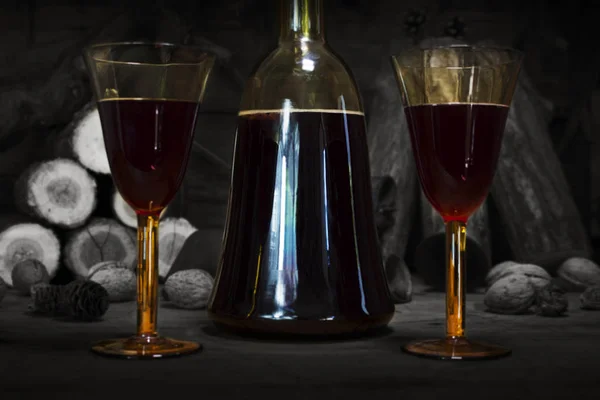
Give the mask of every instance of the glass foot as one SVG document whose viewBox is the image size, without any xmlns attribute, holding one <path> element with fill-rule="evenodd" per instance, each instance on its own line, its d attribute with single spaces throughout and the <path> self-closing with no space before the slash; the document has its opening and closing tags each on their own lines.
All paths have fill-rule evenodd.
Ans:
<svg viewBox="0 0 600 400">
<path fill-rule="evenodd" d="M 91 349 L 93 352 L 103 356 L 130 359 L 148 359 L 174 357 L 195 353 L 202 350 L 202 346 L 198 343 L 178 340 L 157 336 L 149 337 L 136 336 L 128 338 L 104 340 L 93 344 Z"/>
<path fill-rule="evenodd" d="M 445 360 L 479 360 L 499 358 L 507 356 L 511 354 L 511 350 L 507 348 L 491 344 L 473 341 L 463 338 L 446 338 L 444 339 L 422 340 L 411 342 L 402 348 L 404 351 L 410 354 L 430 358 Z"/>
</svg>

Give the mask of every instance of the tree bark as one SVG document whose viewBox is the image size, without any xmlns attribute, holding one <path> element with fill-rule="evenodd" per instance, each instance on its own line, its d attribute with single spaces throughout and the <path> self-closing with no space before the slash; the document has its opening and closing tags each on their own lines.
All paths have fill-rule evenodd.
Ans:
<svg viewBox="0 0 600 400">
<path fill-rule="evenodd" d="M 506 127 L 502 149 L 491 191 L 491 195 L 498 212 L 514 261 L 539 265 L 552 272 L 567 258 L 578 256 L 589 258 L 592 252 L 590 241 L 572 196 L 561 165 L 550 140 L 547 128 L 549 115 L 539 95 L 526 76 L 522 74 L 514 96 Z"/>
<path fill-rule="evenodd" d="M 376 78 L 374 86 L 371 91 L 371 99 L 366 105 L 366 110 L 371 172 L 372 176 L 383 178 L 389 177 L 393 181 L 395 192 L 387 195 L 392 200 L 386 205 L 386 210 L 376 210 L 381 223 L 382 213 L 390 219 L 390 223 L 380 237 L 382 252 L 384 259 L 393 254 L 400 259 L 404 259 L 409 234 L 414 222 L 414 213 L 418 198 L 418 185 L 414 161 L 409 134 L 397 83 L 390 65 L 386 63 Z M 374 185 L 383 184 L 382 189 L 391 189 L 391 184 L 385 181 L 374 180 Z M 376 189 L 375 193 L 383 193 Z"/>
<path fill-rule="evenodd" d="M 392 68 L 387 57 L 381 65 L 373 85 L 367 92 L 368 98 L 365 109 L 367 121 L 371 174 L 374 178 L 372 182 L 376 222 L 388 284 L 395 304 L 409 302 L 412 298 L 412 283 L 411 276 L 405 261 L 405 254 L 410 233 L 415 221 L 415 213 L 418 200 L 418 183 L 409 134 L 401 100 L 399 88 Z"/>
</svg>

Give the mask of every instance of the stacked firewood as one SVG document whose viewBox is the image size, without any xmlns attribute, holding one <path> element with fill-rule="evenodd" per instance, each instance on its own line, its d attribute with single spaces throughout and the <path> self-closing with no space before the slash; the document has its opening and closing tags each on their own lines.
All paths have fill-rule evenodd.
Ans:
<svg viewBox="0 0 600 400">
<path fill-rule="evenodd" d="M 47 141 L 41 143 L 47 156 L 25 169 L 15 181 L 13 191 L 14 203 L 18 212 L 3 216 L 0 226 L 0 276 L 8 285 L 12 285 L 11 272 L 15 265 L 26 259 L 36 259 L 45 266 L 51 279 L 59 273 L 68 279 L 87 278 L 90 268 L 104 261 L 113 261 L 133 267 L 137 261 L 136 229 L 137 219 L 135 212 L 120 195 L 112 182 L 107 154 L 105 150 L 100 120 L 96 106 L 92 102 L 76 113 L 70 125 L 55 134 L 49 135 Z M 163 212 L 159 228 L 159 261 L 160 277 L 166 277 L 186 238 L 197 230 L 187 219 L 168 215 Z"/>
</svg>

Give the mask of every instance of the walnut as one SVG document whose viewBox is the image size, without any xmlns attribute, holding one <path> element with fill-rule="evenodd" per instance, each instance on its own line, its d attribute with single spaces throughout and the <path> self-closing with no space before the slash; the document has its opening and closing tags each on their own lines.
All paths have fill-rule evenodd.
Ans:
<svg viewBox="0 0 600 400">
<path fill-rule="evenodd" d="M 586 289 L 580 296 L 580 301 L 581 303 L 580 308 L 586 310 L 600 310 L 600 286 L 593 286 Z"/>
<path fill-rule="evenodd" d="M 508 261 L 500 262 L 490 269 L 487 274 L 485 280 L 488 287 L 492 285 L 497 279 L 498 281 L 498 277 L 507 267 L 518 264 L 517 262 L 508 260 L 510 261 Z"/>
<path fill-rule="evenodd" d="M 520 314 L 526 312 L 533 305 L 536 298 L 536 290 L 529 277 L 523 274 L 516 273 L 497 280 L 487 291 L 484 297 L 484 303 L 491 312 L 502 314 Z"/>
<path fill-rule="evenodd" d="M 213 277 L 206 271 L 199 269 L 189 269 L 176 272 L 168 277 L 164 285 L 164 292 L 166 296 L 172 304 L 180 308 L 189 309 L 201 309 L 206 307 L 210 295 L 213 287 L 214 281 Z"/>
<path fill-rule="evenodd" d="M 591 286 L 600 286 L 600 267 L 592 261 L 588 259 L 580 257 L 574 257 L 568 259 L 561 264 L 557 272 L 558 276 L 562 282 L 561 283 L 567 291 L 580 292 Z"/>
<path fill-rule="evenodd" d="M 552 283 L 548 283 L 545 287 L 537 290 L 536 297 L 536 312 L 538 315 L 550 317 L 557 317 L 563 315 L 568 309 L 568 300 L 565 295 L 565 291 L 560 287 Z"/>
<path fill-rule="evenodd" d="M 90 269 L 88 275 L 88 280 L 98 283 L 105 288 L 109 295 L 110 302 L 121 302 L 132 301 L 136 298 L 137 288 L 137 283 L 136 272 L 124 263 L 115 261 L 107 261 L 96 264 Z"/>
<path fill-rule="evenodd" d="M 33 259 L 26 259 L 16 264 L 11 273 L 12 284 L 19 294 L 24 295 L 30 295 L 30 288 L 37 283 L 50 283 L 50 278 L 47 269 L 39 260 Z"/>
<path fill-rule="evenodd" d="M 552 278 L 548 272 L 542 267 L 532 264 L 522 264 L 511 261 L 508 261 L 498 264 L 487 273 L 486 282 L 488 286 L 493 285 L 498 280 L 513 274 L 521 274 L 527 276 L 532 284 L 536 289 L 541 289 L 550 283 Z"/>
</svg>

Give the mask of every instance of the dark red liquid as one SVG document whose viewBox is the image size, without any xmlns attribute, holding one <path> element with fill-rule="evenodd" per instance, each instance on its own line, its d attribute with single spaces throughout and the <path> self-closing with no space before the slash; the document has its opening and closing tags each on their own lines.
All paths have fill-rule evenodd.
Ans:
<svg viewBox="0 0 600 400">
<path fill-rule="evenodd" d="M 210 315 L 216 322 L 234 329 L 274 333 L 311 334 L 348 333 L 383 326 L 392 318 L 394 307 L 390 299 L 377 240 L 373 216 L 369 161 L 363 115 L 336 112 L 298 111 L 286 115 L 279 112 L 249 114 L 240 117 L 237 133 L 229 208 L 223 250 L 215 287 L 209 306 Z"/>
<path fill-rule="evenodd" d="M 198 103 L 183 101 L 144 99 L 140 100 L 112 100 L 99 102 L 98 107 L 102 123 L 105 143 L 113 179 L 120 193 L 127 202 L 140 213 L 151 213 L 159 211 L 169 203 L 179 188 L 184 175 L 193 138 Z"/>
<path fill-rule="evenodd" d="M 404 108 L 411 136 L 413 150 L 422 188 L 429 201 L 445 220 L 457 220 L 466 221 L 472 212 L 476 210 L 487 196 L 494 174 L 501 146 L 501 142 L 509 108 L 501 105 L 458 103 L 452 104 L 421 105 Z"/>
</svg>

